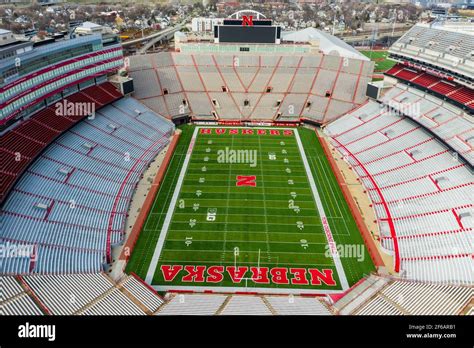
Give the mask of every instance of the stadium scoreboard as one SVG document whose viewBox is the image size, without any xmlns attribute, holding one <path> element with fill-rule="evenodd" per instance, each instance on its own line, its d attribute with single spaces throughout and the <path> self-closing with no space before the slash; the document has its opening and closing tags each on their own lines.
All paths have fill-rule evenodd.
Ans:
<svg viewBox="0 0 474 348">
<path fill-rule="evenodd" d="M 247 43 L 278 44 L 280 43 L 281 35 L 281 27 L 279 26 L 273 25 L 271 19 L 254 19 L 253 16 L 243 16 L 242 19 L 225 19 L 221 25 L 214 25 L 214 43 Z"/>
</svg>

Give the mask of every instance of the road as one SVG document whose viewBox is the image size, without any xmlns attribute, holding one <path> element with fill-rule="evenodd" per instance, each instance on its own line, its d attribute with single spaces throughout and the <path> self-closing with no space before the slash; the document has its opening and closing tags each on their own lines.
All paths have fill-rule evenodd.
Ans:
<svg viewBox="0 0 474 348">
<path fill-rule="evenodd" d="M 175 26 L 165 29 L 158 32 L 145 37 L 127 41 L 121 43 L 124 48 L 126 47 L 145 43 L 138 52 L 140 55 L 144 53 L 157 42 L 163 39 L 169 39 L 174 36 L 174 33 L 184 28 L 185 26 L 185 21 Z"/>
</svg>

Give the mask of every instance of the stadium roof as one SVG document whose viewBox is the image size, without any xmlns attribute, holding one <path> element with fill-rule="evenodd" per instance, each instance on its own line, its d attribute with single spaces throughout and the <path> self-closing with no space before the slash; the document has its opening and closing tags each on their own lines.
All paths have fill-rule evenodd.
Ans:
<svg viewBox="0 0 474 348">
<path fill-rule="evenodd" d="M 454 21 L 444 20 L 440 20 L 432 23 L 417 23 L 416 26 L 424 27 L 429 28 L 449 31 L 461 33 L 463 34 L 474 35 L 474 20 L 462 20 Z"/>
<path fill-rule="evenodd" d="M 97 28 L 101 28 L 102 26 L 98 24 L 91 22 L 87 21 L 81 24 L 83 25 L 79 26 L 83 28 L 88 28 L 92 29 Z"/>
<path fill-rule="evenodd" d="M 319 46 L 321 51 L 326 54 L 332 54 L 336 51 L 340 56 L 364 60 L 370 60 L 360 53 L 354 48 L 348 44 L 334 36 L 314 28 L 307 28 L 299 31 L 285 32 L 282 33 L 282 37 L 283 41 L 300 42 L 308 42 L 312 40 L 316 40 L 319 41 Z"/>
</svg>

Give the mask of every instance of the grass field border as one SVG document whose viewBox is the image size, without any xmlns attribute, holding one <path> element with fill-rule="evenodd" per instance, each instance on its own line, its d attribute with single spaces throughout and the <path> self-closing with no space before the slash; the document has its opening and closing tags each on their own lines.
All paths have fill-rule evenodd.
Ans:
<svg viewBox="0 0 474 348">
<path fill-rule="evenodd" d="M 138 240 L 136 249 L 130 259 L 126 269 L 128 273 L 133 272 L 145 279 L 144 269 L 149 263 L 151 251 L 156 248 L 156 242 L 163 234 L 158 232 L 168 209 L 171 198 L 176 187 L 177 178 L 182 168 L 185 156 L 188 152 L 192 133 L 196 132 L 197 126 L 188 125 L 178 127 L 183 130 L 183 134 L 168 166 L 163 184 L 153 204 L 152 214 L 159 217 L 154 220 L 147 220 Z M 317 187 L 322 189 L 324 197 L 323 203 L 328 210 L 332 219 L 337 215 L 346 216 L 347 211 L 353 217 L 348 207 L 348 203 L 342 193 L 333 169 L 329 164 L 329 160 L 321 147 L 320 142 L 314 129 L 307 129 L 301 126 L 301 138 L 304 144 L 305 156 L 310 164 L 312 174 L 318 177 L 314 181 Z M 269 288 L 220 286 L 215 288 L 211 286 L 185 286 L 175 285 L 163 286 L 155 285 L 152 287 L 159 291 L 165 291 L 170 290 L 187 292 L 204 292 L 209 291 L 219 293 L 253 293 L 257 291 L 261 293 L 301 293 L 318 295 L 322 294 L 341 293 L 341 289 L 335 290 L 331 289 Z M 367 249 L 359 230 L 354 228 L 355 221 L 347 221 L 348 226 L 344 227 L 346 221 L 339 222 L 332 220 L 331 225 L 335 223 L 341 227 L 334 236 L 335 242 L 344 244 L 351 243 L 361 244 Z M 368 262 L 347 261 L 343 259 L 343 268 L 348 274 L 349 285 L 353 284 L 376 269 Z M 292 127 L 269 127 L 273 129 L 297 129 Z M 250 128 L 239 126 L 231 126 L 226 128 Z M 334 202 L 325 202 L 329 199 L 338 200 Z M 250 127 L 254 128 L 270 128 L 268 127 Z M 166 234 L 162 237 L 166 242 Z M 306 150 L 311 153 L 309 158 Z M 223 128 L 215 126 L 211 128 Z"/>
<path fill-rule="evenodd" d="M 176 204 L 184 179 L 185 174 L 193 151 L 195 142 L 197 138 L 199 127 L 196 127 L 194 130 L 180 173 L 167 212 L 164 222 L 161 229 L 159 238 L 154 251 L 151 262 L 150 262 L 145 280 L 148 284 L 152 285 L 153 276 L 156 270 L 161 252 L 168 233 L 169 225 L 173 216 Z"/>
<path fill-rule="evenodd" d="M 198 286 L 152 285 L 153 277 L 156 271 L 161 253 L 168 234 L 169 225 L 174 215 L 177 200 L 179 196 L 190 159 L 200 130 L 204 126 L 196 126 L 187 150 L 185 159 L 180 171 L 170 204 L 167 211 L 165 219 L 160 232 L 160 235 L 147 271 L 145 281 L 158 291 L 181 291 L 196 290 L 222 292 L 240 292 L 248 287 L 236 287 L 222 286 L 218 287 L 206 286 Z M 345 272 L 337 251 L 334 239 L 317 187 L 297 128 L 293 128 L 294 134 L 309 184 L 319 213 L 327 243 L 330 247 L 332 257 L 342 289 L 335 290 L 286 288 L 264 288 L 252 287 L 250 292 L 259 293 L 311 293 L 315 294 L 334 293 L 338 293 L 346 291 L 349 287 Z M 289 129 L 284 127 L 275 127 L 271 129 L 280 129 L 282 130 Z M 217 126 L 206 126 L 203 128 L 222 128 Z M 252 127 L 255 129 L 266 129 L 269 127 Z M 248 127 L 231 127 L 238 129 L 244 129 Z"/>
<path fill-rule="evenodd" d="M 360 50 L 359 52 L 368 58 L 375 62 L 374 71 L 374 72 L 378 73 L 387 71 L 388 70 L 393 67 L 396 63 L 396 61 L 393 61 L 388 58 L 388 50 Z"/>
<path fill-rule="evenodd" d="M 139 213 L 132 228 L 131 232 L 126 241 L 124 246 L 121 251 L 119 259 L 123 261 L 128 262 L 142 230 L 157 196 L 162 184 L 165 179 L 165 175 L 167 171 L 180 137 L 180 132 L 174 132 L 172 139 L 168 147 L 164 158 L 155 177 Z"/>
</svg>

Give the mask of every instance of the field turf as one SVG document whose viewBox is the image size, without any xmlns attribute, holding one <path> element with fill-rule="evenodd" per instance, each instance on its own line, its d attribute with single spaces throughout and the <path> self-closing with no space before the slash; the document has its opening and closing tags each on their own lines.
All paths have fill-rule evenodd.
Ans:
<svg viewBox="0 0 474 348">
<path fill-rule="evenodd" d="M 216 134 L 215 129 L 208 135 L 198 131 L 185 172 L 181 172 L 195 127 L 187 125 L 182 127 L 182 134 L 161 187 L 127 266 L 127 272 L 134 272 L 160 290 L 192 288 L 251 291 L 271 288 L 284 292 L 299 289 L 316 292 L 342 291 L 344 277 L 350 286 L 375 269 L 351 214 L 313 129 L 297 128 L 311 175 L 307 174 L 302 154 L 298 146 L 295 130 L 287 131 L 287 135 L 269 135 L 270 129 L 265 130 L 266 134 L 242 134 L 241 129 L 235 134 L 230 134 L 230 128 L 225 128 L 225 134 Z M 250 267 L 258 269 L 302 268 L 306 269 L 331 270 L 335 283 L 301 284 L 274 282 L 281 273 L 267 283 L 253 281 Z M 204 280 L 184 281 L 184 269 L 170 281 L 165 279 L 161 267 L 184 267 L 189 265 L 198 266 L 248 267 L 249 269 L 237 284 L 225 270 L 219 282 L 213 282 L 207 273 Z M 335 256 L 328 251 L 328 242 L 309 176 L 313 177 L 335 243 L 340 247 L 339 263 L 344 270 L 342 276 L 336 266 Z M 239 150 L 240 158 L 232 157 L 232 150 Z M 177 189 L 180 174 L 184 174 L 179 192 Z M 161 232 L 162 246 L 157 248 Z M 155 267 L 152 261 L 154 253 L 156 258 Z M 237 176 L 248 176 L 247 181 Z"/>
<path fill-rule="evenodd" d="M 377 72 L 383 72 L 388 70 L 393 67 L 396 63 L 396 62 L 388 59 L 388 51 L 361 51 L 361 53 L 370 58 L 371 58 L 371 60 L 375 62 L 375 67 L 374 71 Z"/>
</svg>

